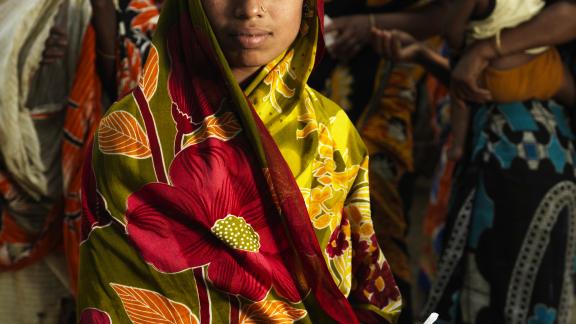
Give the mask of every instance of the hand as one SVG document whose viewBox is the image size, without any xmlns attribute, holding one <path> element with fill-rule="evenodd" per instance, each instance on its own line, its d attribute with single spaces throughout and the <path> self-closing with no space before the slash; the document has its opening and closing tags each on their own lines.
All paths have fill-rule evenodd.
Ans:
<svg viewBox="0 0 576 324">
<path fill-rule="evenodd" d="M 326 34 L 331 33 L 335 33 L 335 41 L 327 49 L 331 56 L 340 61 L 346 62 L 355 57 L 362 48 L 367 45 L 370 39 L 370 20 L 368 15 L 354 15 L 350 16 L 347 16 L 332 18 L 332 22 L 326 26 L 325 31 Z"/>
<path fill-rule="evenodd" d="M 397 30 L 382 30 L 375 28 L 371 30 L 373 38 L 373 46 L 376 52 L 385 57 L 395 62 L 405 62 L 418 63 L 422 56 L 424 47 L 422 43 L 418 41 L 411 35 L 405 32 Z"/>
<path fill-rule="evenodd" d="M 67 33 L 59 27 L 53 27 L 50 31 L 49 37 L 46 41 L 44 50 L 42 56 L 41 64 L 51 64 L 64 57 L 65 56 L 68 43 Z"/>
<path fill-rule="evenodd" d="M 466 51 L 452 71 L 450 85 L 452 95 L 457 99 L 471 102 L 484 103 L 493 99 L 490 93 L 487 89 L 481 88 L 478 82 L 482 73 L 489 64 L 491 59 L 495 57 L 492 46 L 484 41 L 479 41 L 474 44 Z"/>
<path fill-rule="evenodd" d="M 464 153 L 464 150 L 468 133 L 468 127 L 470 120 L 470 112 L 464 101 L 452 97 L 451 99 L 450 112 L 452 139 L 450 146 L 447 152 L 448 159 L 455 161 L 460 160 Z"/>
</svg>

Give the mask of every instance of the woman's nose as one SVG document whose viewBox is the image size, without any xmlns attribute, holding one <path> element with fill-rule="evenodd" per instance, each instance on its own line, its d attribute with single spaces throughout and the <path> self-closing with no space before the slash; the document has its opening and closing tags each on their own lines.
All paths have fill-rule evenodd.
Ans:
<svg viewBox="0 0 576 324">
<path fill-rule="evenodd" d="M 245 19 L 250 19 L 254 18 L 261 17 L 266 13 L 266 9 L 263 0 L 236 0 L 236 6 L 234 10 L 235 17 Z"/>
</svg>

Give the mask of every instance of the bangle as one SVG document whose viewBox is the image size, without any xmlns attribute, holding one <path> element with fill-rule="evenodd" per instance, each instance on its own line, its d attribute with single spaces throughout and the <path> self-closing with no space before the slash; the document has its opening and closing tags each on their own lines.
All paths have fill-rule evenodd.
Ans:
<svg viewBox="0 0 576 324">
<path fill-rule="evenodd" d="M 116 55 L 108 54 L 103 52 L 98 48 L 96 48 L 96 51 L 97 55 L 101 56 L 102 58 L 112 60 L 116 60 Z"/>
<path fill-rule="evenodd" d="M 376 23 L 375 19 L 374 14 L 369 14 L 369 17 L 371 28 L 372 29 L 376 28 Z"/>
<path fill-rule="evenodd" d="M 503 57 L 502 50 L 501 36 L 501 32 L 499 29 L 495 36 L 495 49 L 497 56 L 501 57 L 502 55 Z"/>
</svg>

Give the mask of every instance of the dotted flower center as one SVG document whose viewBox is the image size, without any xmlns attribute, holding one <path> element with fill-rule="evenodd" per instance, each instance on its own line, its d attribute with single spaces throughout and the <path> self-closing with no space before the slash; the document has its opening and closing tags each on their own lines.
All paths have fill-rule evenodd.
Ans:
<svg viewBox="0 0 576 324">
<path fill-rule="evenodd" d="M 246 222 L 244 218 L 232 215 L 229 215 L 224 218 L 217 220 L 211 230 L 217 238 L 218 238 L 223 242 L 233 249 L 242 250 L 252 252 L 258 252 L 260 247 L 260 242 L 258 234 L 251 225 Z"/>
</svg>

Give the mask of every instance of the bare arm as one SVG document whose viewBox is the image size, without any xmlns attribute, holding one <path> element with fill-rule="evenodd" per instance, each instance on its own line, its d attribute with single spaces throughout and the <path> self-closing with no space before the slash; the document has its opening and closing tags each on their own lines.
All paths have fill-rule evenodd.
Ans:
<svg viewBox="0 0 576 324">
<path fill-rule="evenodd" d="M 380 29 L 395 29 L 402 30 L 412 35 L 418 39 L 423 39 L 442 34 L 444 30 L 446 22 L 449 17 L 450 10 L 450 0 L 439 0 L 426 5 L 420 8 L 410 11 L 404 11 L 378 14 L 374 15 L 376 27 Z"/>
<path fill-rule="evenodd" d="M 553 46 L 568 42 L 576 38 L 576 1 L 561 1 L 548 7 L 540 14 L 533 19 L 513 29 L 504 30 L 501 35 L 502 47 L 502 56 L 519 52 L 527 49 L 542 46 Z"/>
<path fill-rule="evenodd" d="M 442 34 L 445 27 L 446 21 L 449 17 L 449 10 L 451 1 L 461 1 L 459 0 L 440 0 L 425 5 L 420 8 L 413 10 L 369 15 L 365 14 L 354 15 L 337 17 L 332 19 L 332 23 L 326 26 L 325 33 L 334 33 L 337 35 L 333 44 L 328 47 L 328 52 L 335 58 L 342 61 L 346 61 L 354 57 L 370 40 L 370 31 L 373 26 L 383 30 L 402 30 L 412 35 L 418 39 L 424 39 L 433 36 Z"/>
<path fill-rule="evenodd" d="M 115 100 L 117 94 L 116 87 L 116 50 L 117 30 L 116 11 L 112 0 L 91 0 L 93 11 L 93 24 L 95 29 L 96 35 L 97 61 L 99 74 L 102 81 L 103 87 L 112 100 Z"/>
<path fill-rule="evenodd" d="M 501 55 L 505 56 L 518 53 L 528 49 L 543 46 L 553 46 L 568 42 L 576 38 L 576 1 L 572 0 L 556 2 L 545 8 L 540 14 L 529 21 L 514 28 L 503 30 L 501 34 Z M 496 58 L 498 55 L 495 49 L 493 39 L 486 39 L 475 44 L 474 50 L 488 59 Z"/>
<path fill-rule="evenodd" d="M 373 46 L 377 53 L 395 62 L 410 62 L 420 64 L 429 72 L 447 86 L 450 79 L 450 69 L 448 59 L 444 57 L 422 42 L 417 40 L 411 35 L 403 31 L 397 30 L 380 30 L 375 28 L 372 30 L 373 38 Z"/>
<path fill-rule="evenodd" d="M 446 38 L 447 42 L 451 49 L 459 51 L 463 48 L 465 39 L 466 27 L 470 18 L 475 12 L 477 8 L 479 0 L 460 0 L 452 3 L 449 9 L 449 17 L 446 21 L 443 34 Z"/>
<path fill-rule="evenodd" d="M 501 34 L 501 52 L 502 56 L 514 54 L 532 48 L 542 46 L 555 46 L 576 39 L 576 0 L 558 2 L 548 6 L 537 16 L 531 20 L 517 27 L 504 30 Z M 490 61 L 498 57 L 494 39 L 490 38 L 473 44 L 454 69 L 452 75 L 452 84 L 456 94 L 462 99 L 470 101 L 483 102 L 491 99 L 486 91 L 478 86 L 477 81 L 482 72 Z"/>
<path fill-rule="evenodd" d="M 448 59 L 430 48 L 424 45 L 423 50 L 416 62 L 420 64 L 429 72 L 436 78 L 446 86 L 448 86 L 450 82 L 450 68 Z"/>
</svg>

